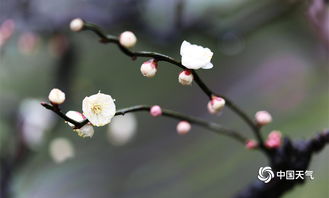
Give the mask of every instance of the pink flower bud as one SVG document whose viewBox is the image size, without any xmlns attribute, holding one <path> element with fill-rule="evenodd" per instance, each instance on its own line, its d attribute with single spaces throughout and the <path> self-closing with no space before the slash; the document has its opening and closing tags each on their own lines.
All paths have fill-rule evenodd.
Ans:
<svg viewBox="0 0 329 198">
<path fill-rule="evenodd" d="M 6 20 L 1 24 L 0 29 L 0 33 L 1 37 L 5 40 L 9 39 L 13 34 L 15 29 L 15 23 L 12 19 L 8 19 Z"/>
<path fill-rule="evenodd" d="M 255 115 L 255 119 L 258 125 L 263 126 L 268 124 L 272 122 L 272 118 L 271 114 L 266 111 L 258 111 Z"/>
<path fill-rule="evenodd" d="M 162 115 L 162 110 L 160 106 L 156 105 L 154 106 L 152 106 L 150 110 L 150 114 L 154 117 L 156 117 Z"/>
<path fill-rule="evenodd" d="M 77 19 L 73 19 L 70 24 L 70 29 L 75 32 L 78 32 L 82 30 L 84 26 L 84 21 L 80 18 L 75 18 Z"/>
<path fill-rule="evenodd" d="M 176 129 L 179 135 L 184 135 L 188 133 L 191 129 L 191 124 L 189 122 L 185 121 L 181 121 L 177 124 L 177 128 Z"/>
<path fill-rule="evenodd" d="M 269 133 L 271 134 L 268 135 L 268 139 L 275 139 L 273 140 L 281 139 L 282 135 L 280 131 L 275 130 Z"/>
<path fill-rule="evenodd" d="M 209 113 L 214 114 L 218 113 L 223 109 L 225 105 L 225 101 L 224 99 L 220 97 L 214 96 L 210 102 L 209 100 L 208 107 L 207 105 Z"/>
<path fill-rule="evenodd" d="M 130 31 L 126 31 L 122 33 L 121 33 L 119 37 L 119 41 L 122 46 L 129 48 L 135 46 L 135 45 L 137 41 L 137 39 L 134 33 Z"/>
<path fill-rule="evenodd" d="M 153 59 L 151 59 L 147 61 L 142 64 L 140 70 L 143 75 L 143 76 L 151 78 L 152 77 L 154 77 L 157 71 L 157 61 Z"/>
<path fill-rule="evenodd" d="M 254 140 L 248 140 L 246 144 L 246 148 L 249 149 L 254 149 L 258 147 L 258 143 Z"/>
<path fill-rule="evenodd" d="M 180 84 L 185 85 L 191 85 L 191 84 L 193 80 L 193 75 L 190 70 L 185 70 L 183 71 L 179 74 L 179 75 L 178 79 Z"/>
<path fill-rule="evenodd" d="M 26 55 L 30 55 L 38 49 L 38 46 L 40 42 L 40 38 L 37 34 L 30 32 L 25 32 L 20 35 L 17 43 L 19 51 L 23 54 Z"/>
<path fill-rule="evenodd" d="M 53 104 L 59 105 L 60 104 L 64 103 L 65 99 L 65 93 L 60 90 L 56 88 L 55 88 L 51 90 L 48 97 L 49 101 Z"/>
<path fill-rule="evenodd" d="M 282 143 L 281 140 L 282 135 L 280 131 L 272 131 L 268 136 L 268 138 L 265 143 L 265 146 L 269 148 L 276 148 L 280 147 L 281 143 Z"/>
</svg>

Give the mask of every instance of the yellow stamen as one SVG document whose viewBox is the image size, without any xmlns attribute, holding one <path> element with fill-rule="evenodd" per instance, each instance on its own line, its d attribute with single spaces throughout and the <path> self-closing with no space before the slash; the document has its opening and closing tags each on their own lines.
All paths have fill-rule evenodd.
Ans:
<svg viewBox="0 0 329 198">
<path fill-rule="evenodd" d="M 91 109 L 93 113 L 97 115 L 98 114 L 100 114 L 102 110 L 101 105 L 96 104 L 94 105 L 93 105 Z"/>
</svg>

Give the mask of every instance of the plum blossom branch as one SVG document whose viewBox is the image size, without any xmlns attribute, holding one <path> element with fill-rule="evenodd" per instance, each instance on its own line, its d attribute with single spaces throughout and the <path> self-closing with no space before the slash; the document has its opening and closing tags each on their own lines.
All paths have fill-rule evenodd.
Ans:
<svg viewBox="0 0 329 198">
<path fill-rule="evenodd" d="M 237 140 L 244 144 L 247 142 L 247 138 L 246 138 L 237 132 L 231 129 L 226 128 L 216 123 L 212 122 L 208 122 L 198 118 L 182 114 L 178 112 L 167 109 L 162 109 L 162 115 L 164 116 L 173 118 L 179 120 L 184 120 L 189 122 L 203 127 L 216 133 L 232 137 Z M 145 105 L 138 105 L 140 106 L 135 106 L 123 109 L 117 111 L 115 115 L 123 115 L 126 113 L 138 111 L 149 111 L 151 108 L 151 106 Z"/>
<path fill-rule="evenodd" d="M 180 62 L 169 56 L 160 53 L 154 52 L 140 51 L 134 52 L 130 50 L 126 47 L 121 44 L 119 38 L 115 36 L 105 34 L 101 28 L 94 24 L 86 22 L 80 19 L 74 19 L 76 20 L 80 20 L 80 27 L 74 30 L 75 31 L 89 30 L 93 32 L 100 38 L 100 42 L 105 43 L 112 43 L 116 44 L 123 53 L 132 58 L 135 59 L 138 57 L 147 57 L 155 59 L 157 61 L 162 61 L 170 63 L 182 69 L 188 69 Z M 259 143 L 260 148 L 267 154 L 267 150 L 264 144 L 264 141 L 261 134 L 260 127 L 239 107 L 228 98 L 222 95 L 216 93 L 209 88 L 203 81 L 199 76 L 195 70 L 191 70 L 195 82 L 208 97 L 211 100 L 214 96 L 218 96 L 223 98 L 226 102 L 227 106 L 241 118 L 251 128 Z"/>
<path fill-rule="evenodd" d="M 58 105 L 54 105 L 44 102 L 42 102 L 41 105 L 45 107 L 45 108 L 54 112 L 55 113 L 64 120 L 74 125 L 76 129 L 78 129 L 82 127 L 88 123 L 89 122 L 86 118 L 84 121 L 80 122 L 74 120 L 65 115 L 60 109 Z"/>
<path fill-rule="evenodd" d="M 231 137 L 240 142 L 244 145 L 248 140 L 248 139 L 234 130 L 227 128 L 224 127 L 216 123 L 210 122 L 194 117 L 186 115 L 183 114 L 178 112 L 167 109 L 162 109 L 162 115 L 168 117 L 179 120 L 189 121 L 192 125 L 193 124 L 203 127 L 220 135 L 223 135 Z M 49 103 L 44 102 L 40 104 L 45 107 L 45 108 L 54 112 L 55 113 L 64 120 L 74 125 L 76 129 L 78 129 L 89 123 L 88 119 L 83 120 L 82 122 L 78 122 L 72 119 L 67 116 L 61 111 L 57 105 L 53 105 Z M 115 116 L 122 115 L 129 113 L 143 111 L 150 111 L 151 107 L 153 106 L 145 105 L 136 105 L 138 106 L 134 106 L 122 109 L 116 111 Z"/>
</svg>

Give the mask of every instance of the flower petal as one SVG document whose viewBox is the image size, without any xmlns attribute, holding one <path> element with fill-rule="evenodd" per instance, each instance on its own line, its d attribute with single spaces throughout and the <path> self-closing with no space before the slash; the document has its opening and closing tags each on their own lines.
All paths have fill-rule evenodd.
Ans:
<svg viewBox="0 0 329 198">
<path fill-rule="evenodd" d="M 181 45 L 180 51 L 180 55 L 183 56 L 183 54 L 187 54 L 187 53 L 190 49 L 191 45 L 192 44 L 184 40 Z"/>
<path fill-rule="evenodd" d="M 208 64 L 202 67 L 202 69 L 209 69 L 213 68 L 213 64 L 212 63 L 208 63 Z"/>
<path fill-rule="evenodd" d="M 209 48 L 205 48 L 201 46 L 189 43 L 190 42 L 184 41 L 183 42 L 180 49 L 180 53 L 182 57 L 181 60 L 182 65 L 189 69 L 201 69 L 199 68 L 209 69 L 213 67 L 213 66 L 210 62 L 212 58 L 213 54 L 213 53 Z"/>
</svg>

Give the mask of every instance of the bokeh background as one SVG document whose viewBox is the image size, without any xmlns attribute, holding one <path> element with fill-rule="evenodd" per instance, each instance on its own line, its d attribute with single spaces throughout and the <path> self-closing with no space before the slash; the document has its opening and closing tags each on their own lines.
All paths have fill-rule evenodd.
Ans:
<svg viewBox="0 0 329 198">
<path fill-rule="evenodd" d="M 134 61 L 120 52 L 116 46 L 100 44 L 96 36 L 90 32 L 73 33 L 69 31 L 69 23 L 75 16 L 100 25 L 109 33 L 117 35 L 126 30 L 136 32 L 138 43 L 134 50 L 158 51 L 180 60 L 179 49 L 183 40 L 209 47 L 214 53 L 213 62 L 215 66 L 212 70 L 199 70 L 199 74 L 212 89 L 229 97 L 251 115 L 260 110 L 270 110 L 275 121 L 263 130 L 264 136 L 274 128 L 295 140 L 310 138 L 329 125 L 329 85 L 328 70 L 329 24 L 328 1 L 322 0 L 301 1 L 293 0 L 202 0 L 138 0 L 69 0 L 2 0 L 0 4 L 0 153 L 1 159 L 9 161 L 18 156 L 18 163 L 11 173 L 7 186 L 12 198 L 97 197 L 133 198 L 166 197 L 194 198 L 231 197 L 252 181 L 256 180 L 259 167 L 269 164 L 260 152 L 247 150 L 241 145 L 226 137 L 219 136 L 196 126 L 185 136 L 178 136 L 175 129 L 177 121 L 167 118 L 154 118 L 142 112 L 116 122 L 116 126 L 97 128 L 93 138 L 81 138 L 61 120 L 41 107 L 38 102 L 46 99 L 51 88 L 58 87 L 66 92 L 67 100 L 62 109 L 81 111 L 82 99 L 99 91 L 112 95 L 118 108 L 141 104 L 156 104 L 188 114 L 211 120 L 236 129 L 252 139 L 250 129 L 227 108 L 220 116 L 210 116 L 206 110 L 207 98 L 195 84 L 190 87 L 182 87 L 177 80 L 179 69 L 167 63 L 160 62 L 157 76 L 149 80 L 140 74 L 139 67 L 147 59 L 139 58 Z M 314 171 L 314 179 L 286 194 L 283 198 L 329 197 L 329 149 L 327 148 L 313 158 L 310 169 Z M 64 161 L 56 160 L 50 150 L 52 140 L 63 138 L 70 142 L 70 158 Z M 0 176 L 6 175 L 8 170 L 2 166 Z M 129 136 L 117 136 L 120 130 Z M 63 146 L 58 152 L 65 152 Z"/>
</svg>

